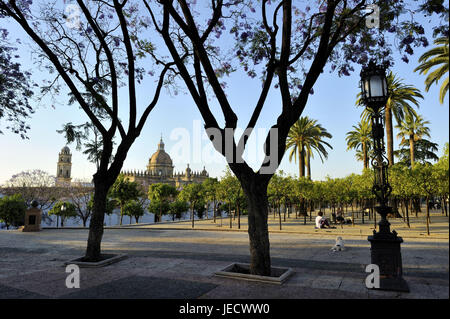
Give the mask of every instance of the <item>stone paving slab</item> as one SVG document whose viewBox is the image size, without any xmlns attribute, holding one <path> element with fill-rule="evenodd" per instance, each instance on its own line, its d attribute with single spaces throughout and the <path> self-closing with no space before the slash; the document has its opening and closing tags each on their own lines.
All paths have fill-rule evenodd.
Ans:
<svg viewBox="0 0 450 319">
<path fill-rule="evenodd" d="M 73 299 L 137 299 L 193 299 L 198 297 L 217 287 L 216 285 L 207 283 L 201 283 L 185 280 L 152 277 L 138 276 L 129 276 L 124 278 L 67 294 L 61 296 L 62 298 Z"/>
</svg>

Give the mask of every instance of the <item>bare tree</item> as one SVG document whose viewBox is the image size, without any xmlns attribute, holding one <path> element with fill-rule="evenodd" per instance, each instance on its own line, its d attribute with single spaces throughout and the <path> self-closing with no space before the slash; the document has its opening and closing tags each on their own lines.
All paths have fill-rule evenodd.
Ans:
<svg viewBox="0 0 450 319">
<path fill-rule="evenodd" d="M 161 60 L 155 61 L 152 55 L 146 58 L 138 54 L 141 50 L 134 41 L 136 33 L 147 26 L 144 20 L 139 20 L 139 9 L 133 1 L 84 1 L 76 0 L 79 15 L 71 19 L 64 14 L 65 7 L 55 1 L 40 1 L 34 4 L 29 1 L 0 0 L 0 18 L 11 18 L 29 37 L 36 45 L 41 64 L 46 67 L 53 79 L 49 80 L 43 88 L 43 92 L 59 93 L 63 85 L 69 89 L 70 96 L 84 112 L 101 136 L 102 142 L 102 151 L 98 168 L 93 177 L 95 187 L 93 211 L 91 218 L 85 260 L 101 260 L 101 244 L 107 193 L 119 174 L 129 149 L 140 134 L 151 112 L 157 103 L 167 74 L 171 72 L 172 63 L 165 63 Z M 139 116 L 136 89 L 145 76 L 155 79 L 154 90 L 148 89 L 150 97 L 148 104 L 144 105 Z M 127 102 L 119 102 L 119 88 L 122 84 L 127 86 Z M 148 73 L 139 65 L 140 61 L 146 65 Z M 113 138 L 116 137 L 117 147 L 113 147 Z M 144 49 L 148 50 L 151 45 L 149 41 Z M 119 114 L 126 114 L 126 118 L 121 118 Z"/>
</svg>

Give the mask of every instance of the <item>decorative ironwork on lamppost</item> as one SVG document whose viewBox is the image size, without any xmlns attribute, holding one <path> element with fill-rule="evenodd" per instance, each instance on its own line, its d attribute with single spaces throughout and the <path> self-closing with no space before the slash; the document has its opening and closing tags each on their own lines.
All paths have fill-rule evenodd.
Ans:
<svg viewBox="0 0 450 319">
<path fill-rule="evenodd" d="M 378 265 L 380 272 L 380 289 L 409 292 L 408 286 L 402 275 L 402 262 L 400 245 L 404 240 L 396 234 L 396 230 L 390 231 L 390 224 L 387 219 L 387 215 L 392 212 L 392 207 L 388 207 L 388 201 L 392 188 L 389 184 L 388 173 L 389 161 L 385 155 L 384 139 L 383 114 L 388 97 L 388 91 L 385 67 L 376 64 L 372 59 L 367 66 L 363 68 L 360 75 L 361 79 L 362 99 L 371 115 L 373 146 L 374 155 L 371 161 L 374 171 L 374 183 L 372 190 L 379 204 L 374 208 L 381 217 L 379 224 L 379 231 L 374 230 L 373 235 L 368 237 L 368 240 L 371 244 L 371 263 Z"/>
</svg>

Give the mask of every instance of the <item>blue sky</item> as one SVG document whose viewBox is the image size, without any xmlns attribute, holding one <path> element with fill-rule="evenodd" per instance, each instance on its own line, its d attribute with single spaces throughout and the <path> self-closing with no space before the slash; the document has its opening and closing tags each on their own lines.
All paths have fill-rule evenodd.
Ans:
<svg viewBox="0 0 450 319">
<path fill-rule="evenodd" d="M 339 78 L 335 73 L 324 72 L 316 83 L 314 90 L 302 115 L 318 120 L 333 136 L 329 143 L 334 147 L 329 152 L 329 158 L 322 164 L 318 156 L 312 161 L 312 179 L 323 179 L 328 175 L 332 177 L 342 177 L 352 173 L 360 173 L 363 163 L 355 160 L 355 151 L 346 151 L 345 135 L 359 122 L 362 109 L 355 106 L 355 98 L 359 90 L 358 86 L 360 69 L 356 70 L 351 76 Z M 140 136 L 130 150 L 123 168 L 144 170 L 150 157 L 156 150 L 157 144 L 162 133 L 167 152 L 175 151 L 174 147 L 180 145 L 180 140 L 171 135 L 186 129 L 189 133 L 191 141 L 190 157 L 178 158 L 174 163 L 176 171 L 184 170 L 188 162 L 193 170 L 201 170 L 205 165 L 211 176 L 221 176 L 226 164 L 224 158 L 212 163 L 199 160 L 199 150 L 213 153 L 209 140 L 199 139 L 196 128 L 202 121 L 200 114 L 190 96 L 182 92 L 176 96 L 172 96 L 163 91 L 160 101 L 151 114 Z M 19 136 L 4 130 L 4 135 L 0 135 L 0 185 L 14 174 L 28 169 L 41 169 L 55 175 L 58 153 L 66 144 L 63 136 L 56 132 L 66 122 L 83 123 L 88 119 L 75 105 L 70 106 L 66 104 L 68 94 L 64 92 L 53 109 L 53 102 L 48 98 L 35 104 L 36 112 L 28 122 L 32 129 L 28 132 L 29 140 L 22 140 Z M 439 145 L 439 157 L 445 142 L 449 142 L 449 117 L 448 94 L 443 106 L 438 102 L 439 86 L 432 86 L 429 92 L 424 91 L 424 77 L 413 71 L 419 57 L 426 49 L 416 49 L 408 64 L 403 63 L 398 54 L 394 54 L 395 66 L 391 69 L 408 84 L 413 85 L 420 89 L 425 98 L 421 103 L 418 112 L 430 123 L 431 139 Z M 228 86 L 227 93 L 232 106 L 240 116 L 239 127 L 245 127 L 260 91 L 261 83 L 240 73 L 234 73 L 227 81 Z M 269 96 L 257 126 L 266 131 L 273 125 L 280 110 L 280 99 L 278 91 L 273 90 Z M 95 166 L 87 161 L 85 155 L 75 149 L 75 145 L 69 145 L 73 153 L 72 178 L 90 179 L 95 170 Z M 31 53 L 22 47 L 20 54 L 25 68 L 34 71 L 37 78 L 42 78 L 46 74 L 36 74 L 36 67 L 31 64 Z M 289 163 L 287 153 L 280 166 L 285 173 L 298 174 L 298 167 L 294 162 Z M 143 105 L 149 100 L 148 91 L 152 92 L 153 87 L 140 86 L 138 93 L 138 101 Z M 10 31 L 15 37 L 26 38 L 21 31 L 14 27 Z M 258 163 L 253 161 L 252 166 L 258 168 Z M 257 139 L 260 148 L 263 139 Z M 395 139 L 395 149 L 400 141 Z M 425 26 L 428 35 L 430 30 Z M 0 122 L 3 128 L 6 123 Z M 212 99 L 212 105 L 217 106 Z"/>
</svg>

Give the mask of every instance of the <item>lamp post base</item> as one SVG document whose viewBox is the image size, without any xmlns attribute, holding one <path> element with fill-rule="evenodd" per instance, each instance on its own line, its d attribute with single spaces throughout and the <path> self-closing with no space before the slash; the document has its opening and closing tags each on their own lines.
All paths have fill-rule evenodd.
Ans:
<svg viewBox="0 0 450 319">
<path fill-rule="evenodd" d="M 371 263 L 377 265 L 380 270 L 380 288 L 371 288 L 374 289 L 404 292 L 409 292 L 409 288 L 408 285 L 402 276 L 402 262 L 400 245 L 403 241 L 402 237 L 398 237 L 395 231 L 387 233 L 378 232 L 377 234 L 374 230 L 374 235 L 368 237 L 368 240 L 371 244 Z"/>
</svg>

